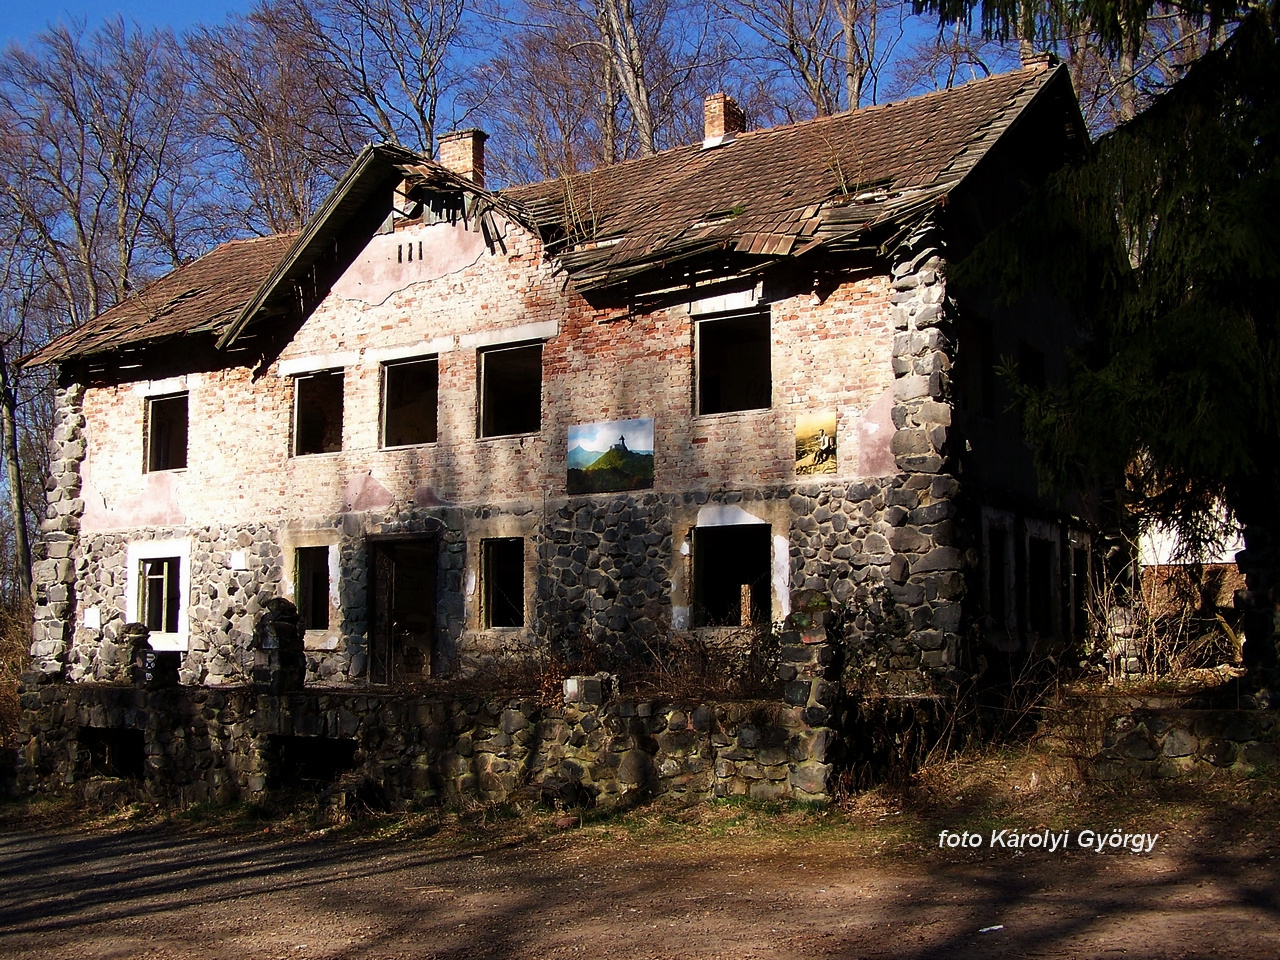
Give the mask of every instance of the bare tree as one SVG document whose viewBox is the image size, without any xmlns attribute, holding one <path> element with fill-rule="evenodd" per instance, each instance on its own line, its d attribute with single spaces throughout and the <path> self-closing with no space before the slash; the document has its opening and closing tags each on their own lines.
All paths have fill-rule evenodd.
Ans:
<svg viewBox="0 0 1280 960">
<path fill-rule="evenodd" d="M 310 48 L 300 41 L 287 7 L 269 0 L 244 16 L 233 16 L 217 27 L 198 27 L 185 37 L 186 58 L 199 100 L 204 107 L 199 118 L 206 154 L 216 159 L 221 171 L 226 227 L 258 233 L 290 232 L 302 227 L 367 134 L 339 95 L 343 80 L 330 62 L 308 56 Z"/>
<path fill-rule="evenodd" d="M 827 114 L 876 102 L 875 79 L 902 37 L 903 8 L 886 0 L 718 0 L 723 15 L 745 26 L 748 32 L 743 55 L 762 68 L 779 72 L 788 80 L 776 93 L 787 100 L 802 97 L 807 109 L 786 105 L 782 109 L 789 119 Z"/>
<path fill-rule="evenodd" d="M 452 97 L 461 80 L 458 64 L 462 28 L 466 12 L 465 0 L 279 0 L 277 11 L 285 16 L 284 22 L 293 32 L 312 68 L 334 78 L 334 113 L 348 112 L 348 118 L 372 137 L 398 143 L 428 155 L 433 151 L 440 110 L 452 107 Z"/>
<path fill-rule="evenodd" d="M 82 28 L 59 27 L 38 36 L 31 48 L 11 46 L 0 63 L 0 191 L 33 230 L 50 278 L 59 286 L 68 323 L 74 326 L 120 299 L 138 282 L 178 262 L 179 253 L 207 229 L 197 207 L 191 174 L 195 151 L 183 121 L 192 108 L 172 35 L 164 32 L 142 33 L 115 19 L 88 36 Z"/>
<path fill-rule="evenodd" d="M 173 37 L 166 32 L 142 32 L 117 19 L 88 34 L 83 25 L 49 30 L 26 47 L 11 45 L 0 62 L 0 221 L 10 242 L 0 252 L 0 445 L 10 509 L 14 578 L 29 584 L 29 551 L 25 541 L 32 508 L 43 498 L 28 495 L 45 480 L 51 421 L 49 372 L 16 370 L 14 359 L 111 306 L 136 286 L 179 262 L 183 252 L 207 243 L 210 225 L 197 201 L 196 148 L 184 121 L 192 106 Z"/>
<path fill-rule="evenodd" d="M 1016 67 L 1018 63 L 1018 46 L 1016 42 L 1003 42 L 971 31 L 961 24 L 955 23 L 937 33 L 923 37 L 896 58 L 890 69 L 886 90 L 891 98 L 898 98 L 926 90 L 949 89 L 956 85 Z"/>
</svg>

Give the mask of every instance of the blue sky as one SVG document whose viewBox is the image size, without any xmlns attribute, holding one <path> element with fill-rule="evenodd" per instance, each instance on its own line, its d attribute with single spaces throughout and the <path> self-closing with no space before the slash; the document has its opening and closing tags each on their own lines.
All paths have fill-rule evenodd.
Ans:
<svg viewBox="0 0 1280 960">
<path fill-rule="evenodd" d="M 108 19 L 119 15 L 144 27 L 168 26 L 177 33 L 197 22 L 210 23 L 219 21 L 230 11 L 245 11 L 251 6 L 251 0 L 205 0 L 198 4 L 183 0 L 164 2 L 160 0 L 54 0 L 50 4 L 31 0 L 10 0 L 0 4 L 0 46 L 12 42 L 25 43 L 32 35 L 59 21 L 70 23 L 74 20 L 85 19 L 90 29 Z"/>
<path fill-rule="evenodd" d="M 587 450 L 603 452 L 609 449 L 621 436 L 625 437 L 628 449 L 638 452 L 653 452 L 653 421 L 649 418 L 635 420 L 605 421 L 582 425 L 573 425 L 569 427 L 569 448 L 580 447 Z"/>
</svg>

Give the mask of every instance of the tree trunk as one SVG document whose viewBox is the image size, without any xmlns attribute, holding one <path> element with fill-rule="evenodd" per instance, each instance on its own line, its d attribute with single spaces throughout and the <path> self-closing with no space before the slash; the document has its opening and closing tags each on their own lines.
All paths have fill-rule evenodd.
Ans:
<svg viewBox="0 0 1280 960">
<path fill-rule="evenodd" d="M 0 428 L 9 494 L 10 508 L 13 516 L 15 555 L 15 573 L 19 586 L 27 598 L 34 600 L 30 547 L 27 536 L 26 517 L 21 470 L 16 437 L 16 397 L 11 386 L 4 343 L 0 341 Z"/>
</svg>

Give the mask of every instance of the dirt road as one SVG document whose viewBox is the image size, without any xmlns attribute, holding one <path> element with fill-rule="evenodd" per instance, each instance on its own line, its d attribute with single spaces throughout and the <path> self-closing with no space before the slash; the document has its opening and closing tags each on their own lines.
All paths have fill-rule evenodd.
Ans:
<svg viewBox="0 0 1280 960">
<path fill-rule="evenodd" d="M 21 825 L 0 828 L 0 955 L 12 960 L 60 958 L 484 958 L 603 957 L 619 958 L 1016 957 L 1280 957 L 1280 892 L 1274 835 L 1253 836 L 1228 816 L 1215 825 L 1164 829 L 1150 854 L 989 850 L 988 828 L 980 850 L 939 850 L 937 837 L 913 827 L 894 833 L 845 827 L 814 836 L 732 835 L 734 830 L 647 836 L 600 826 L 540 833 L 508 824 L 481 836 L 407 835 L 388 839 L 302 831 L 283 836 L 247 829 L 211 832 L 165 824 L 84 832 L 44 832 Z"/>
</svg>

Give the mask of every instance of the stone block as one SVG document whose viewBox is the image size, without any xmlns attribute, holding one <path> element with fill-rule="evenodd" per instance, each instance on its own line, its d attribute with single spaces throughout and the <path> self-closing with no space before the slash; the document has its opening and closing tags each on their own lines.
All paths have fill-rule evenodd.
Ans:
<svg viewBox="0 0 1280 960">
<path fill-rule="evenodd" d="M 1167 758 L 1177 758 L 1186 757 L 1194 754 L 1198 746 L 1198 741 L 1188 730 L 1181 728 L 1173 728 L 1166 733 L 1160 753 Z"/>
<path fill-rule="evenodd" d="M 829 795 L 829 784 L 834 769 L 832 765 L 811 760 L 793 765 L 790 769 L 788 782 L 792 788 L 812 795 L 823 796 Z"/>
</svg>

